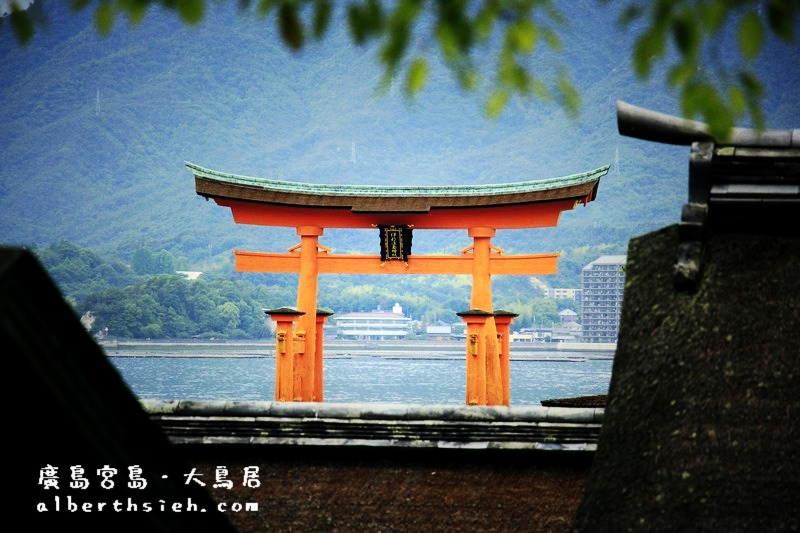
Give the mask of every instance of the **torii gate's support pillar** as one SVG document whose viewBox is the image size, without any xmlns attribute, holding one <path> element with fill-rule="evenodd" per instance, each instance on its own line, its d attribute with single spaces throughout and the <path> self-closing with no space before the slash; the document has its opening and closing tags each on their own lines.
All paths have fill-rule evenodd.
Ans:
<svg viewBox="0 0 800 533">
<path fill-rule="evenodd" d="M 471 306 L 472 309 L 480 309 L 490 312 L 492 311 L 490 256 L 492 251 L 491 238 L 496 234 L 496 230 L 492 228 L 479 227 L 468 229 L 468 235 L 473 238 L 473 256 Z"/>
<path fill-rule="evenodd" d="M 324 324 L 333 313 L 332 311 L 324 309 L 317 309 L 316 314 L 316 341 L 314 367 L 314 396 L 313 401 L 322 402 L 324 394 L 323 370 L 324 366 L 323 358 Z"/>
<path fill-rule="evenodd" d="M 506 311 L 497 310 L 494 314 L 494 318 L 497 330 L 497 334 L 499 346 L 499 358 L 502 388 L 503 405 L 510 405 L 510 325 L 513 320 L 518 314 Z"/>
<path fill-rule="evenodd" d="M 293 323 L 305 314 L 294 309 L 284 307 L 265 311 L 277 324 L 276 329 L 276 368 L 275 401 L 291 401 L 294 395 L 294 338 Z"/>
<path fill-rule="evenodd" d="M 466 405 L 487 405 L 486 385 L 487 381 L 486 367 L 487 345 L 487 323 L 492 317 L 492 313 L 477 309 L 473 309 L 469 311 L 457 313 L 467 325 L 466 330 Z"/>
<path fill-rule="evenodd" d="M 469 236 L 473 238 L 472 255 L 472 283 L 471 306 L 472 311 L 486 313 L 479 328 L 475 322 L 478 315 L 459 314 L 467 322 L 468 330 L 472 327 L 472 334 L 481 336 L 477 345 L 473 344 L 475 340 L 468 331 L 467 353 L 467 403 L 481 405 L 508 405 L 504 401 L 502 372 L 498 342 L 497 329 L 492 311 L 491 278 L 490 260 L 493 249 L 491 239 L 496 233 L 495 228 L 481 227 L 473 227 L 468 230 Z M 477 362 L 473 359 L 476 346 L 479 350 Z M 480 387 L 480 391 L 469 390 L 472 387 Z"/>
<path fill-rule="evenodd" d="M 317 322 L 316 318 L 318 285 L 318 254 L 319 250 L 318 239 L 323 233 L 323 228 L 316 226 L 299 226 L 296 233 L 301 237 L 300 247 L 300 264 L 297 297 L 297 310 L 305 314 L 298 320 L 298 326 L 295 334 L 298 346 L 301 350 L 296 350 L 294 362 L 294 393 L 291 400 L 296 401 L 317 401 L 315 371 L 316 366 L 317 330 Z"/>
</svg>

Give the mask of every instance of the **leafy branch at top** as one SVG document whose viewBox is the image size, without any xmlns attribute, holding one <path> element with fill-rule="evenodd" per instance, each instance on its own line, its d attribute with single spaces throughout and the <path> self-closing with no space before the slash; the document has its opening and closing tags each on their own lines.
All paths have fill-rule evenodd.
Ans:
<svg viewBox="0 0 800 533">
<path fill-rule="evenodd" d="M 670 42 L 678 53 L 670 65 L 666 82 L 679 93 L 683 115 L 688 118 L 700 117 L 709 124 L 711 134 L 718 139 L 726 138 L 738 119 L 748 112 L 757 128 L 765 127 L 761 106 L 765 91 L 751 64 L 762 51 L 768 30 L 788 44 L 795 43 L 795 25 L 800 17 L 800 5 L 793 0 L 769 0 L 765 2 L 750 0 L 659 0 L 644 6 L 638 2 L 629 4 L 623 11 L 619 21 L 622 27 L 629 28 L 637 21 L 645 20 L 645 28 L 638 36 L 632 51 L 632 63 L 637 75 L 644 79 L 649 77 L 655 64 L 662 61 L 670 61 L 667 52 Z M 720 53 L 717 47 L 722 33 L 729 28 L 734 28 L 739 53 Z"/>
<path fill-rule="evenodd" d="M 384 84 L 402 76 L 406 93 L 412 97 L 424 88 L 430 69 L 429 56 L 433 47 L 463 90 L 482 93 L 488 117 L 497 117 L 511 97 L 520 96 L 555 101 L 573 117 L 580 109 L 580 96 L 564 68 L 554 75 L 544 75 L 533 67 L 535 55 L 543 46 L 555 52 L 561 49 L 560 31 L 567 23 L 551 0 L 397 0 L 393 2 L 377 0 L 352 0 L 337 5 L 331 0 L 239 0 L 240 9 L 263 18 L 273 18 L 282 40 L 290 50 L 299 50 L 324 36 L 335 16 L 345 18 L 353 42 L 359 46 L 376 40 L 379 45 L 378 61 L 384 66 Z M 736 122 L 749 113 L 757 128 L 765 126 L 761 106 L 765 91 L 751 64 L 762 51 L 768 32 L 793 45 L 800 9 L 796 0 L 639 0 L 631 2 L 620 13 L 620 27 L 625 30 L 640 26 L 630 57 L 635 73 L 642 79 L 648 79 L 658 62 L 670 62 L 666 83 L 678 93 L 685 118 L 703 118 L 717 139 L 724 139 Z M 188 25 L 199 24 L 205 16 L 206 0 L 72 0 L 72 10 L 79 11 L 94 6 L 95 25 L 100 35 L 109 33 L 120 16 L 126 16 L 131 24 L 139 24 L 152 4 L 174 12 Z M 20 44 L 28 43 L 40 21 L 14 3 L 7 23 L 0 19 L 0 31 L 9 26 Z M 716 44 L 724 30 L 735 27 L 739 53 L 720 53 Z M 483 65 L 488 54 L 491 66 L 488 73 Z"/>
</svg>

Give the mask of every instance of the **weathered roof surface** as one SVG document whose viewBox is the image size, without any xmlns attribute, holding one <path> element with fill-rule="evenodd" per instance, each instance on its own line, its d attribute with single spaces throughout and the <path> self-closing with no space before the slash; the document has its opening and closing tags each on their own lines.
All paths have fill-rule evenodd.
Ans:
<svg viewBox="0 0 800 533">
<path fill-rule="evenodd" d="M 590 201 L 595 197 L 599 180 L 608 170 L 608 166 L 569 176 L 549 179 L 499 184 L 467 185 L 451 186 L 389 185 L 385 186 L 369 185 L 317 184 L 275 180 L 237 175 L 212 170 L 187 162 L 186 166 L 194 173 L 197 193 L 205 197 L 304 207 L 330 207 L 347 208 L 354 212 L 426 212 L 433 208 L 450 208 L 511 205 L 570 199 Z"/>
</svg>

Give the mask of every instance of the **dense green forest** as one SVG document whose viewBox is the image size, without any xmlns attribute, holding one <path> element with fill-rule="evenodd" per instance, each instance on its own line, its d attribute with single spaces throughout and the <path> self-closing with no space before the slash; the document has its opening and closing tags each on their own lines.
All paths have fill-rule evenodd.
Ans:
<svg viewBox="0 0 800 533">
<path fill-rule="evenodd" d="M 106 261 L 96 254 L 67 242 L 33 250 L 48 271 L 78 315 L 86 317 L 91 333 L 116 338 L 200 339 L 262 338 L 267 335 L 267 318 L 263 310 L 294 304 L 296 276 L 263 275 L 249 276 L 206 273 L 194 281 L 175 273 L 172 256 L 165 250 L 155 253 L 142 249 L 133 254 L 137 261 L 131 265 Z M 420 332 L 427 324 L 461 322 L 455 312 L 467 310 L 471 282 L 468 276 L 329 276 L 320 278 L 320 304 L 338 313 L 377 309 L 389 310 L 395 303 L 401 303 L 405 313 L 419 323 Z M 523 279 L 495 279 L 498 307 L 520 313 L 514 327 L 529 327 L 536 315 L 538 323 L 557 322 L 559 310 L 576 307 L 574 301 L 543 298 L 538 283 L 527 277 Z"/>
</svg>

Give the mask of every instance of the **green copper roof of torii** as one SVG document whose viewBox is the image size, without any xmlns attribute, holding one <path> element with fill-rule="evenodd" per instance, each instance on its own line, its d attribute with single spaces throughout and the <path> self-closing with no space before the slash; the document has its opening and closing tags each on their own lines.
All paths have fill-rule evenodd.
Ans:
<svg viewBox="0 0 800 533">
<path fill-rule="evenodd" d="M 212 170 L 186 161 L 187 168 L 191 170 L 196 177 L 203 178 L 216 182 L 248 188 L 282 192 L 292 194 L 359 197 L 446 197 L 510 195 L 567 188 L 594 182 L 607 173 L 609 165 L 577 174 L 554 178 L 507 183 L 495 184 L 440 186 L 434 185 L 366 185 L 344 184 L 321 184 L 278 180 L 246 176 Z"/>
</svg>

